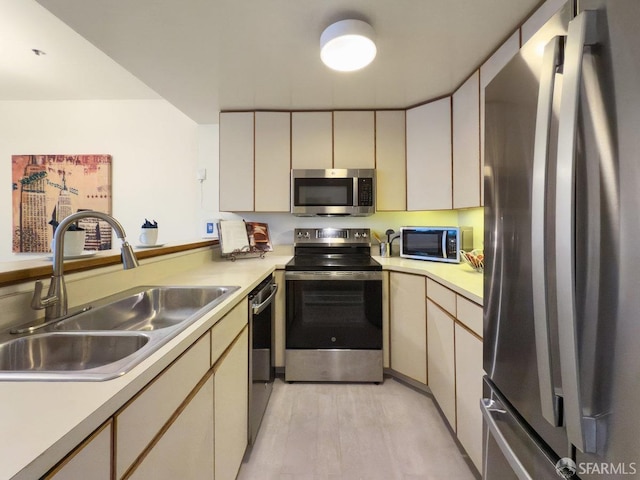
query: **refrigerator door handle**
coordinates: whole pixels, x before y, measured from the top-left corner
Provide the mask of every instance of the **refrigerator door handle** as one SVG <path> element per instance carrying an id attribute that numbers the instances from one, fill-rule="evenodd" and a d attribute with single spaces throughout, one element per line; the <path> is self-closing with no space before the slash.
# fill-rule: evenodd
<path id="1" fill-rule="evenodd" d="M 560 426 L 561 397 L 555 394 L 552 372 L 547 285 L 547 272 L 546 263 L 548 242 L 546 229 L 547 207 L 547 174 L 549 162 L 549 143 L 552 115 L 556 69 L 561 63 L 561 37 L 555 37 L 545 46 L 540 81 L 536 121 L 533 163 L 533 173 L 531 199 L 531 246 L 533 305 L 534 328 L 541 407 L 543 416 L 551 425 Z"/>
<path id="2" fill-rule="evenodd" d="M 582 410 L 576 305 L 575 248 L 575 164 L 576 158 L 575 145 L 578 122 L 584 46 L 595 44 L 597 12 L 586 10 L 570 22 L 565 57 L 558 137 L 557 179 L 556 190 L 556 269 L 557 291 L 558 335 L 560 349 L 560 362 L 564 404 L 565 422 L 569 441 L 583 452 L 590 451 L 586 447 L 594 444 L 593 439 L 586 438 Z"/>

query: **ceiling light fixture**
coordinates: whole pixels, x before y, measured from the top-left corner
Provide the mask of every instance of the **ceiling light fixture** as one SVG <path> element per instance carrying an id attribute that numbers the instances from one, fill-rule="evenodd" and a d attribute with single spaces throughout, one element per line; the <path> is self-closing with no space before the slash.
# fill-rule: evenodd
<path id="1" fill-rule="evenodd" d="M 324 29 L 320 39 L 321 53 L 321 59 L 329 68 L 340 71 L 354 71 L 365 67 L 375 58 L 377 51 L 374 41 L 374 29 L 367 23 L 360 20 L 349 19 L 337 22 Z"/>

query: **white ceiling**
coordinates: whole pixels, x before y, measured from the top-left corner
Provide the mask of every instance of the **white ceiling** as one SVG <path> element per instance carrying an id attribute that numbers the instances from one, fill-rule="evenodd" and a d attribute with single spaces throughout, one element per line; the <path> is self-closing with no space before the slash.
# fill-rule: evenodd
<path id="1" fill-rule="evenodd" d="M 5 63 L 2 50 L 8 44 L 22 47 L 30 77 L 0 67 L 0 99 L 147 98 L 165 98 L 199 124 L 217 123 L 219 110 L 260 109 L 319 109 L 404 108 L 451 92 L 542 2 L 533 0 L 44 0 L 0 0 L 0 65 Z M 370 22 L 377 34 L 378 55 L 370 66 L 358 72 L 340 73 L 327 69 L 319 59 L 319 35 L 332 22 L 351 17 Z M 30 48 L 43 49 L 48 55 L 36 57 Z M 76 34 L 40 6 L 45 7 L 80 35 Z"/>

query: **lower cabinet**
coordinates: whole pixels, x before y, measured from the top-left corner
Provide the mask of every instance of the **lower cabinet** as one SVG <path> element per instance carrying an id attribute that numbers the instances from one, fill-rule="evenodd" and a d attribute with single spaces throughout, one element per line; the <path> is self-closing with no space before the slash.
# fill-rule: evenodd
<path id="1" fill-rule="evenodd" d="M 482 471 L 482 417 L 479 404 L 482 394 L 483 358 L 483 346 L 482 341 L 459 324 L 455 324 L 455 351 L 457 392 L 456 399 L 457 425 L 457 435 L 460 442 L 479 471 Z"/>
<path id="2" fill-rule="evenodd" d="M 248 359 L 249 353 L 248 330 L 248 299 L 241 301 L 190 347 L 110 418 L 105 424 L 74 450 L 43 478 L 59 480 L 86 478 L 110 480 L 131 479 L 201 479 L 232 480 L 236 478 L 248 443 Z"/>
<path id="3" fill-rule="evenodd" d="M 391 272 L 389 281 L 390 323 L 389 339 L 390 343 L 390 366 L 394 371 L 423 384 L 427 385 L 426 324 L 426 291 L 425 276 Z"/>
<path id="4" fill-rule="evenodd" d="M 129 478 L 134 479 L 174 480 L 179 478 L 183 480 L 214 479 L 214 380 L 213 375 L 209 375 L 199 389 L 153 446 Z"/>
<path id="5" fill-rule="evenodd" d="M 427 300 L 427 324 L 428 352 L 427 358 L 429 385 L 431 391 L 452 429 L 456 430 L 456 377 L 454 324 L 455 320 L 431 300 Z"/>
<path id="6" fill-rule="evenodd" d="M 214 368 L 214 438 L 215 480 L 232 480 L 236 478 L 248 441 L 248 328 L 245 328 L 232 347 L 219 361 Z"/>
<path id="7" fill-rule="evenodd" d="M 62 462 L 53 470 L 42 478 L 46 480 L 75 480 L 83 478 L 90 478 L 94 480 L 110 480 L 112 477 L 112 444 L 111 439 L 113 426 L 113 422 L 109 421 L 88 438 L 80 445 Z M 88 472 L 91 472 L 89 477 Z"/>

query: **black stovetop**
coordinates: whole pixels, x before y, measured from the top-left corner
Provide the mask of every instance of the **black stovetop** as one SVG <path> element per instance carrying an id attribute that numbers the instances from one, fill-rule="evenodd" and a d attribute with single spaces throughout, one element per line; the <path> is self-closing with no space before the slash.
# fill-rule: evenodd
<path id="1" fill-rule="evenodd" d="M 285 270 L 294 271 L 347 271 L 351 270 L 360 271 L 373 271 L 382 270 L 382 266 L 371 257 L 368 247 L 296 247 L 294 258 L 286 264 Z"/>

